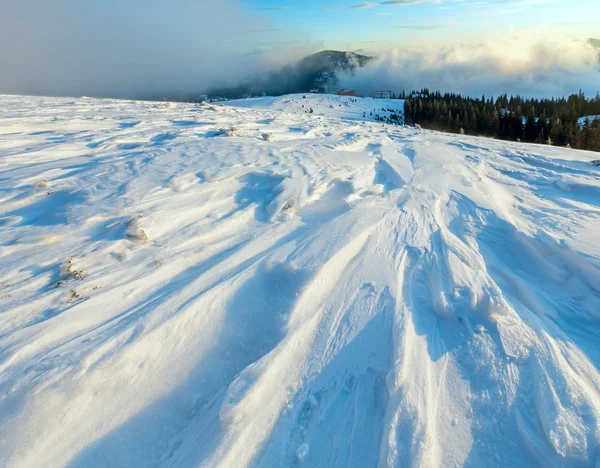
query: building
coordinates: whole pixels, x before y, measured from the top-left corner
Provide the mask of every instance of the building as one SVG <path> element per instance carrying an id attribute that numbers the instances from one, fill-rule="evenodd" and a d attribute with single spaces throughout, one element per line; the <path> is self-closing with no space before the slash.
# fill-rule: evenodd
<path id="1" fill-rule="evenodd" d="M 344 88 L 336 92 L 337 95 L 344 96 L 356 96 L 356 91 L 352 89 L 348 88 Z"/>

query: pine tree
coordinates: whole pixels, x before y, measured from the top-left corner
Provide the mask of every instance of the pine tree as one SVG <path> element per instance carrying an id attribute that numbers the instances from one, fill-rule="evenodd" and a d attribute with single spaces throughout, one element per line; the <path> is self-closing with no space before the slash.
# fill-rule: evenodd
<path id="1" fill-rule="evenodd" d="M 450 93 L 442 93 L 424 88 L 419 93 L 414 92 L 409 95 L 405 103 L 406 121 L 421 124 L 426 127 L 460 133 L 461 128 L 467 133 L 513 140 L 521 139 L 530 142 L 563 145 L 569 144 L 574 147 L 600 151 L 600 120 L 586 122 L 581 129 L 577 121 L 584 114 L 600 115 L 600 93 L 592 99 L 586 99 L 582 93 L 565 98 L 535 99 L 503 95 L 486 100 L 485 96 L 476 99 Z"/>

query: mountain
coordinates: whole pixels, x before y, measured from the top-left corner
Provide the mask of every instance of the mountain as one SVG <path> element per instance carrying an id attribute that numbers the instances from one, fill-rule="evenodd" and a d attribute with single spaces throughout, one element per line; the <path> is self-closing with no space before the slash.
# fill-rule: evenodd
<path id="1" fill-rule="evenodd" d="M 235 87 L 212 89 L 207 93 L 211 96 L 217 96 L 231 98 L 239 98 L 263 94 L 274 96 L 297 93 L 304 93 L 314 89 L 320 92 L 335 90 L 339 84 L 338 74 L 343 73 L 353 74 L 359 68 L 364 67 L 377 59 L 375 57 L 344 51 L 326 50 L 305 57 L 294 64 L 266 74 L 262 76 L 255 77 Z"/>
<path id="2" fill-rule="evenodd" d="M 296 67 L 297 70 L 308 75 L 318 77 L 314 84 L 319 84 L 324 74 L 330 77 L 335 77 L 337 72 L 354 73 L 357 68 L 362 68 L 377 58 L 363 55 L 352 52 L 345 52 L 330 50 L 326 50 L 306 57 L 299 61 Z"/>

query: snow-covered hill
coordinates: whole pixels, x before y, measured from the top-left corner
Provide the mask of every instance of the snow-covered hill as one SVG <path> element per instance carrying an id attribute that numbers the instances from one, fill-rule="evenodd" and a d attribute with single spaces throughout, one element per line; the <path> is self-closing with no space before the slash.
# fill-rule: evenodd
<path id="1" fill-rule="evenodd" d="M 269 97 L 227 101 L 226 105 L 238 108 L 259 108 L 295 114 L 306 114 L 349 121 L 374 122 L 380 119 L 386 120 L 396 114 L 399 118 L 399 123 L 403 123 L 404 111 L 404 100 L 392 99 L 359 98 L 353 97 L 323 94 L 296 94 L 279 97 Z"/>
<path id="2" fill-rule="evenodd" d="M 593 153 L 421 131 L 369 121 L 383 103 L 321 96 L 294 96 L 201 107 L 101 100 L 1 96 L 0 111 L 0 465 L 24 467 L 155 466 L 319 466 L 326 467 L 421 466 L 600 466 L 600 169 L 590 164 Z"/>

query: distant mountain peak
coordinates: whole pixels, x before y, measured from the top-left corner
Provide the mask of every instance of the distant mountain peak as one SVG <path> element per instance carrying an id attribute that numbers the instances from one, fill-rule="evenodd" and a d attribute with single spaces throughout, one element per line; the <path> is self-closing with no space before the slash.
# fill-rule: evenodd
<path id="1" fill-rule="evenodd" d="M 376 57 L 359 54 L 347 51 L 324 50 L 308 56 L 298 62 L 297 67 L 309 67 L 325 69 L 329 68 L 329 71 L 353 71 L 357 68 L 361 68 L 365 66 L 376 59 Z"/>
<path id="2" fill-rule="evenodd" d="M 263 93 L 269 95 L 278 95 L 300 93 L 312 91 L 326 92 L 335 91 L 339 84 L 338 73 L 353 74 L 359 69 L 376 60 L 376 57 L 346 51 L 324 50 L 305 57 L 294 64 L 286 66 L 279 70 L 264 74 L 247 81 L 235 87 L 223 89 L 224 88 L 210 90 L 209 95 L 236 98 L 259 95 Z"/>

